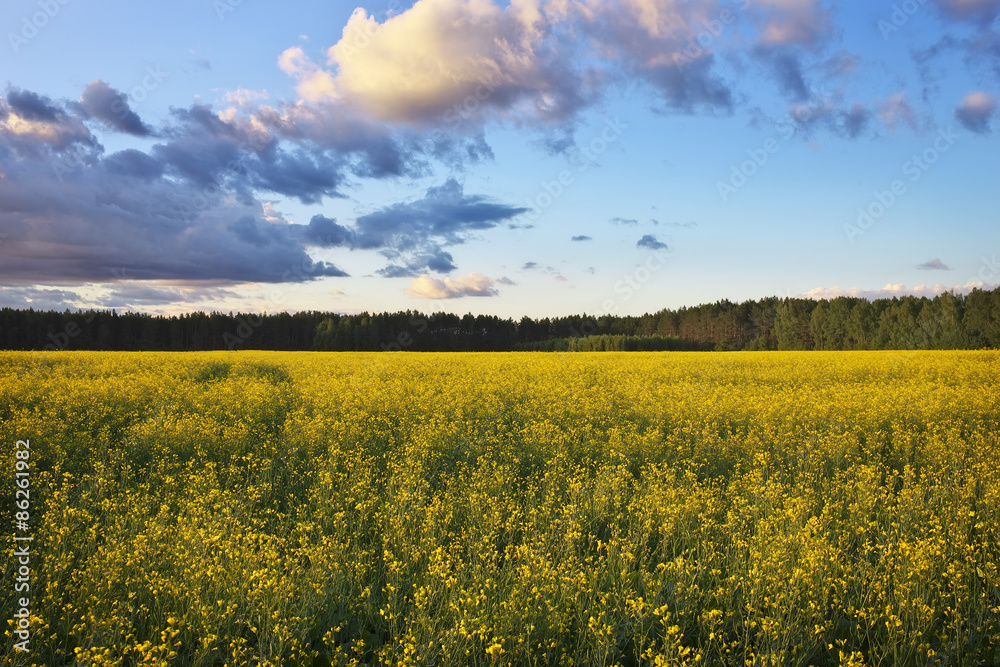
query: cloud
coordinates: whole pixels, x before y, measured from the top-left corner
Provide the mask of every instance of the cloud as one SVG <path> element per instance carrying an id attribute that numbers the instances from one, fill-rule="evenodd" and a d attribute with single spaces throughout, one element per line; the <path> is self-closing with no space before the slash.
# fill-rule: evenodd
<path id="1" fill-rule="evenodd" d="M 226 91 L 223 96 L 223 100 L 227 103 L 239 107 L 252 107 L 255 103 L 270 99 L 270 93 L 266 90 L 262 90 L 258 91 L 240 88 L 236 88 L 238 89 Z"/>
<path id="2" fill-rule="evenodd" d="M 79 118 L 72 115 L 49 99 L 30 91 L 9 87 L 0 105 L 0 140 L 17 153 L 27 157 L 38 157 L 49 151 L 64 153 L 70 150 L 93 151 L 97 146 L 97 141 Z"/>
<path id="3" fill-rule="evenodd" d="M 442 246 L 465 243 L 472 233 L 492 229 L 528 210 L 499 203 L 481 195 L 466 195 L 462 186 L 456 179 L 448 179 L 442 185 L 428 188 L 424 197 L 414 201 L 394 204 L 361 216 L 356 220 L 353 242 L 355 248 L 381 250 L 386 257 L 393 259 L 404 257 L 406 264 L 390 267 L 385 275 L 394 277 L 411 274 L 427 269 L 444 273 L 456 269 L 451 255 L 442 250 Z"/>
<path id="4" fill-rule="evenodd" d="M 570 66 L 569 55 L 559 48 L 552 32 L 554 28 L 534 2 L 518 1 L 503 9 L 490 0 L 419 0 L 408 9 L 381 22 L 361 8 L 355 10 L 344 27 L 341 39 L 327 51 L 328 71 L 309 61 L 299 47 L 289 48 L 282 56 L 282 69 L 299 80 L 299 92 L 305 100 L 334 99 L 380 120 L 419 126 L 439 124 L 442 120 L 455 125 L 495 118 L 525 118 L 545 123 L 567 121 L 585 101 L 588 82 Z"/>
<path id="5" fill-rule="evenodd" d="M 0 307 L 41 310 L 57 310 L 62 311 L 68 308 L 74 309 L 86 304 L 86 299 L 75 291 L 46 286 L 0 286 Z"/>
<path id="6" fill-rule="evenodd" d="M 653 250 L 662 250 L 667 249 L 668 245 L 658 240 L 655 235 L 647 234 L 642 236 L 636 244 L 636 247 L 644 247 Z"/>
<path id="7" fill-rule="evenodd" d="M 305 244 L 320 247 L 332 247 L 347 246 L 353 243 L 355 236 L 353 231 L 338 224 L 334 219 L 318 214 L 312 217 L 309 223 L 301 233 L 301 238 Z"/>
<path id="8" fill-rule="evenodd" d="M 635 226 L 639 224 L 639 220 L 632 218 L 615 217 L 608 220 L 613 224 L 629 226 Z"/>
<path id="9" fill-rule="evenodd" d="M 655 93 L 663 109 L 691 113 L 702 110 L 712 113 L 731 111 L 735 103 L 732 87 L 717 71 L 718 52 L 741 47 L 746 26 L 734 25 L 750 16 L 750 43 L 767 55 L 783 85 L 802 100 L 806 89 L 797 50 L 818 48 L 832 32 L 828 13 L 818 0 L 750 0 L 734 7 L 719 0 L 520 0 L 504 3 L 493 0 L 418 0 L 406 9 L 380 21 L 363 8 L 356 8 L 343 28 L 340 39 L 327 50 L 325 64 L 318 63 L 299 46 L 292 46 L 281 55 L 278 66 L 296 81 L 301 100 L 338 104 L 380 121 L 415 127 L 472 128 L 494 120 L 550 128 L 574 123 L 581 111 L 599 101 L 611 85 L 640 81 Z M 548 148 L 559 153 L 572 144 L 566 133 L 547 137 Z"/>
<path id="10" fill-rule="evenodd" d="M 984 92 L 974 92 L 965 96 L 957 108 L 955 114 L 957 119 L 966 129 L 979 134 L 990 134 L 990 123 L 996 110 L 996 102 L 991 94 Z"/>
<path id="11" fill-rule="evenodd" d="M 631 79 L 645 82 L 670 109 L 688 113 L 698 110 L 729 112 L 733 105 L 733 95 L 729 87 L 715 71 L 716 57 L 712 47 L 721 45 L 714 42 L 705 47 L 700 35 L 714 22 L 726 29 L 718 20 L 725 7 L 717 1 L 685 2 L 678 0 L 594 0 L 590 2 L 571 4 L 578 12 L 566 12 L 592 40 L 592 49 L 603 57 L 609 70 L 620 70 Z M 727 28 L 735 33 L 737 28 Z"/>
<path id="12" fill-rule="evenodd" d="M 564 153 L 574 145 L 573 132 L 582 112 L 605 99 L 611 89 L 640 83 L 652 96 L 656 112 L 729 114 L 743 98 L 737 83 L 723 75 L 743 66 L 739 56 L 749 52 L 771 70 L 783 91 L 795 102 L 804 103 L 811 97 L 803 66 L 805 57 L 820 55 L 834 32 L 827 5 L 817 0 L 747 0 L 735 3 L 718 0 L 419 0 L 381 20 L 363 8 L 356 8 L 342 29 L 340 38 L 322 56 L 307 53 L 301 44 L 289 47 L 279 58 L 279 67 L 296 81 L 299 98 L 313 106 L 324 105 L 398 127 L 471 132 L 493 122 L 538 129 L 543 135 L 538 143 L 551 153 Z M 841 50 L 817 65 L 826 78 L 850 76 L 858 64 L 858 57 Z M 856 137 L 866 120 L 856 112 L 830 127 Z"/>
<path id="13" fill-rule="evenodd" d="M 478 296 L 482 297 L 495 296 L 499 293 L 494 286 L 494 279 L 478 273 L 471 273 L 466 276 L 455 278 L 436 279 L 428 275 L 421 275 L 413 280 L 410 287 L 404 290 L 406 294 L 417 298 L 432 299 L 450 299 L 468 296 Z"/>
<path id="14" fill-rule="evenodd" d="M 346 274 L 331 263 L 313 261 L 305 250 L 311 229 L 300 225 L 271 224 L 261 218 L 263 207 L 252 195 L 263 179 L 262 169 L 226 167 L 224 161 L 245 157 L 246 150 L 238 146 L 238 129 L 199 108 L 182 115 L 183 124 L 167 128 L 168 142 L 147 153 L 130 148 L 107 156 L 73 109 L 78 103 L 60 104 L 31 92 L 10 89 L 2 105 L 9 110 L 0 130 L 0 154 L 8 150 L 21 158 L 6 165 L 4 178 L 0 179 L 0 225 L 8 235 L 0 247 L 0 280 L 16 283 L 70 283 L 107 282 L 123 269 L 141 280 L 173 280 L 223 282 L 294 282 Z M 84 95 L 79 114 L 98 112 L 107 91 L 92 84 L 87 89 L 100 95 Z M 280 162 L 281 151 L 274 147 L 269 159 Z M 192 124 L 204 131 L 192 131 Z"/>
<path id="15" fill-rule="evenodd" d="M 525 263 L 522 267 L 522 270 L 532 270 L 538 268 L 538 264 L 536 262 L 530 261 Z"/>
<path id="16" fill-rule="evenodd" d="M 760 35 L 759 42 L 766 46 L 796 46 L 810 48 L 818 46 L 832 32 L 832 25 L 828 14 L 818 0 L 749 0 L 749 6 L 753 10 Z"/>
<path id="17" fill-rule="evenodd" d="M 52 100 L 33 92 L 12 87 L 7 89 L 6 98 L 7 104 L 11 110 L 25 120 L 31 122 L 55 123 L 59 122 L 66 117 L 65 112 L 54 104 Z"/>
<path id="18" fill-rule="evenodd" d="M 816 300 L 823 299 L 828 300 L 843 296 L 868 299 L 868 300 L 906 296 L 907 295 L 932 298 L 945 292 L 952 292 L 956 294 L 968 294 L 974 289 L 989 290 L 996 289 L 997 285 L 989 284 L 979 281 L 973 281 L 961 285 L 947 286 L 940 284 L 931 285 L 921 284 L 908 289 L 904 283 L 886 284 L 882 289 L 868 290 L 857 287 L 843 289 L 838 286 L 830 288 L 818 287 L 797 296 Z"/>
<path id="19" fill-rule="evenodd" d="M 878 112 L 878 119 L 889 129 L 894 130 L 904 123 L 909 126 L 912 130 L 917 131 L 917 123 L 916 116 L 909 103 L 908 98 L 905 92 L 897 92 L 892 95 L 883 102 Z"/>
<path id="20" fill-rule="evenodd" d="M 518 284 L 515 281 L 506 276 L 502 276 L 496 281 L 500 284 L 511 286 Z"/>
<path id="21" fill-rule="evenodd" d="M 872 116 L 871 112 L 861 104 L 856 102 L 852 105 L 850 109 L 842 115 L 842 126 L 843 132 L 848 138 L 855 139 L 862 135 L 868 127 Z"/>
<path id="22" fill-rule="evenodd" d="M 758 57 L 767 62 L 778 82 L 781 90 L 787 97 L 796 102 L 803 102 L 808 100 L 811 95 L 809 87 L 805 80 L 798 54 L 786 49 L 771 49 L 758 50 Z"/>
<path id="23" fill-rule="evenodd" d="M 56 101 L 30 91 L 10 87 L 0 101 L 0 154 L 6 157 L 0 187 L 0 225 L 9 236 L 0 248 L 0 279 L 21 282 L 105 282 L 114 270 L 128 268 L 140 280 L 183 280 L 225 283 L 302 281 L 347 274 L 327 261 L 312 261 L 308 248 L 375 249 L 393 262 L 382 273 L 449 272 L 457 267 L 444 246 L 466 242 L 472 233 L 507 223 L 525 210 L 466 193 L 454 178 L 428 191 L 423 199 L 391 205 L 359 218 L 353 227 L 319 215 L 306 224 L 291 224 L 273 207 L 274 194 L 313 204 L 344 196 L 344 188 L 364 179 L 427 175 L 435 161 L 454 167 L 490 155 L 481 134 L 467 138 L 438 132 L 431 138 L 407 131 L 398 131 L 335 108 L 302 104 L 255 107 L 254 95 L 244 92 L 231 100 L 245 106 L 217 111 L 202 103 L 174 110 L 163 125 L 150 128 L 127 108 L 127 99 L 99 79 L 87 86 L 78 101 Z M 92 120 L 113 131 L 159 139 L 148 149 L 129 148 L 108 154 L 84 122 Z"/>
<path id="24" fill-rule="evenodd" d="M 935 258 L 931 260 L 920 264 L 916 268 L 923 270 L 951 270 L 949 267 L 942 263 L 939 258 Z"/>
<path id="25" fill-rule="evenodd" d="M 107 295 L 99 298 L 100 308 L 107 308 L 137 310 L 147 310 L 151 307 L 179 303 L 190 305 L 199 302 L 216 302 L 228 298 L 240 298 L 239 294 L 231 290 L 215 288 L 157 286 L 141 283 L 117 286 Z"/>
<path id="26" fill-rule="evenodd" d="M 953 20 L 973 22 L 982 26 L 989 26 L 1000 13 L 1000 0 L 934 0 L 934 3 L 946 18 Z"/>
<path id="27" fill-rule="evenodd" d="M 298 81 L 297 91 L 301 98 L 312 102 L 338 98 L 337 87 L 332 75 L 313 62 L 305 53 L 301 47 L 290 47 L 279 56 L 278 65 L 283 72 Z"/>
<path id="28" fill-rule="evenodd" d="M 153 134 L 152 128 L 144 123 L 138 115 L 130 108 L 128 97 L 124 94 L 112 88 L 102 80 L 96 79 L 88 85 L 79 101 L 80 107 L 86 117 L 98 120 L 110 128 L 134 136 L 145 137 Z"/>
<path id="29" fill-rule="evenodd" d="M 585 235 L 576 235 L 571 237 L 571 241 L 577 242 L 582 241 L 588 241 L 592 240 L 592 237 Z"/>

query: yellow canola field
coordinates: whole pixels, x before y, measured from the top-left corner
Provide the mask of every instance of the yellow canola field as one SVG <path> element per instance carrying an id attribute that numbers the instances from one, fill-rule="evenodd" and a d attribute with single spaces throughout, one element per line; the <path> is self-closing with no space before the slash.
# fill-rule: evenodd
<path id="1" fill-rule="evenodd" d="M 0 487 L 5 509 L 15 506 L 15 442 L 30 439 L 30 519 L 31 551 L 29 652 L 16 649 L 15 620 L 8 620 L 0 662 L 11 665 L 847 665 L 1000 664 L 1000 399 L 997 352 L 719 353 L 26 353 L 0 352 L 0 432 L 6 452 Z M 16 613 L 13 547 L 4 547 L 3 620 Z"/>

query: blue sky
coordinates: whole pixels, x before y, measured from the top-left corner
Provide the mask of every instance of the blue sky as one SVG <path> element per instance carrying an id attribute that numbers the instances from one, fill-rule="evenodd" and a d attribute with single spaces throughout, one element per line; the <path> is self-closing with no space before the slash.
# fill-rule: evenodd
<path id="1" fill-rule="evenodd" d="M 1000 0 L 823 3 L 816 0 L 515 0 L 430 0 L 364 3 L 205 0 L 158 3 L 14 0 L 2 8 L 0 127 L 0 307 L 111 308 L 167 313 L 197 310 L 422 310 L 541 316 L 584 312 L 634 314 L 724 299 L 852 294 L 871 297 L 992 287 L 1000 282 L 996 97 L 1000 74 Z"/>

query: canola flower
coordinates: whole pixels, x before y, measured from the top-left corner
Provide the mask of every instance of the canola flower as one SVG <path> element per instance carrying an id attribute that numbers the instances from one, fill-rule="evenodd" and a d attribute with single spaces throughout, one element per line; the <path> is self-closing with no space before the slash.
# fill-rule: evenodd
<path id="1" fill-rule="evenodd" d="M 8 620 L 0 664 L 21 665 L 862 665 L 1000 664 L 1000 399 L 997 352 L 435 354 L 379 353 L 26 353 L 0 352 L 0 433 L 13 461 L 13 442 L 30 437 L 32 449 L 31 653 L 16 652 Z M 6 465 L 0 483 L 5 508 L 14 506 L 14 466 Z M 13 594 L 0 596 L 2 618 L 13 618 Z M 4 572 L 14 572 L 12 548 L 4 548 Z"/>

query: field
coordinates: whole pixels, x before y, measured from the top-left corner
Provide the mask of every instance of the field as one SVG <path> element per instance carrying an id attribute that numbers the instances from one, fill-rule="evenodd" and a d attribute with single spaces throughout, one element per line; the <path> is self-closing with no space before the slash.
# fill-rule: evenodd
<path id="1" fill-rule="evenodd" d="M 0 494 L 14 516 L 16 440 L 30 440 L 30 517 L 25 535 L 30 535 L 30 652 L 15 650 L 14 621 L 9 619 L 0 661 L 12 665 L 314 665 L 381 664 L 477 665 L 839 665 L 1000 664 L 1000 352 L 717 353 L 0 353 L 0 432 L 5 452 Z M 5 546 L 2 617 L 14 620 L 22 594 L 13 592 L 18 560 Z"/>

